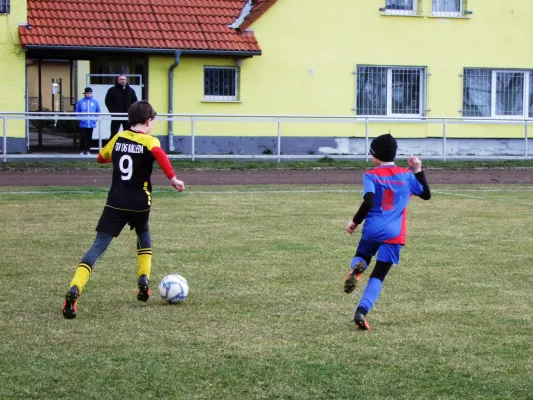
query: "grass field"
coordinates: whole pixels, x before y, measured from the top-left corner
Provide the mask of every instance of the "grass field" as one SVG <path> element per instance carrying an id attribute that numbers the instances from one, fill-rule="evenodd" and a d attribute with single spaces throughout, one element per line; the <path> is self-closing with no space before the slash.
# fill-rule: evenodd
<path id="1" fill-rule="evenodd" d="M 0 208 L 2 253 L 0 271 L 0 399 L 505 399 L 533 399 L 533 188 L 522 186 L 446 186 L 434 187 L 434 197 L 429 203 L 414 198 L 409 208 L 407 245 L 402 251 L 402 264 L 388 275 L 382 295 L 368 318 L 374 330 L 368 332 L 356 331 L 350 321 L 362 288 L 351 295 L 343 294 L 342 285 L 360 233 L 350 237 L 343 229 L 361 202 L 358 187 L 260 187 L 193 188 L 181 195 L 160 187 L 155 195 L 151 223 L 154 256 L 152 283 L 154 289 L 162 276 L 176 271 L 189 279 L 190 297 L 181 305 L 166 305 L 154 294 L 147 304 L 136 301 L 135 234 L 125 230 L 98 264 L 78 306 L 78 319 L 65 321 L 61 314 L 62 299 L 81 255 L 93 242 L 95 225 L 105 202 L 105 188 L 0 188 Z"/>

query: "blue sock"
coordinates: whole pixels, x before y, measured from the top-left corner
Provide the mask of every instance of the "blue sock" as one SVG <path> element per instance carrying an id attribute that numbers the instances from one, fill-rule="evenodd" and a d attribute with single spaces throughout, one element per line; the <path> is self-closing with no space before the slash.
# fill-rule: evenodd
<path id="1" fill-rule="evenodd" d="M 368 267 L 368 266 L 365 260 L 361 257 L 359 257 L 357 256 L 353 258 L 351 263 L 351 267 L 352 271 L 354 269 L 356 264 L 362 261 L 364 265 L 364 270 L 365 272 Z"/>
<path id="2" fill-rule="evenodd" d="M 370 278 L 368 283 L 366 287 L 361 300 L 357 309 L 361 308 L 369 312 L 373 307 L 378 298 L 382 288 L 383 283 L 380 279 L 374 278 Z"/>

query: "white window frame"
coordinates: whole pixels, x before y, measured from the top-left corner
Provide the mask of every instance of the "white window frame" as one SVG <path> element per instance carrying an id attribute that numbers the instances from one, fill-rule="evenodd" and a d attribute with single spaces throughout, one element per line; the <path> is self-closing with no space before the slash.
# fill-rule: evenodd
<path id="1" fill-rule="evenodd" d="M 419 67 L 411 67 L 414 68 L 419 68 L 420 80 L 419 104 L 419 108 L 420 112 L 417 114 L 392 114 L 392 73 L 394 69 L 405 69 L 400 67 L 390 67 L 387 72 L 387 116 L 394 117 L 403 118 L 401 117 L 410 118 L 414 116 L 418 117 L 422 117 L 425 113 L 424 104 L 426 81 L 425 83 L 425 68 Z"/>
<path id="2" fill-rule="evenodd" d="M 529 117 L 529 104 L 528 100 L 529 94 L 529 71 L 520 70 L 516 70 L 494 69 L 492 72 L 491 97 L 491 118 L 500 119 L 523 119 Z M 508 73 L 510 72 L 515 73 L 520 73 L 524 75 L 523 111 L 523 115 L 501 115 L 497 114 L 497 109 L 496 105 L 497 97 L 497 73 Z"/>
<path id="3" fill-rule="evenodd" d="M 413 8 L 410 10 L 399 10 L 391 9 L 387 8 L 387 0 L 385 0 L 385 5 L 383 13 L 386 15 L 397 15 L 410 16 L 414 16 L 418 15 L 418 1 L 420 0 L 413 0 Z"/>
<path id="4" fill-rule="evenodd" d="M 491 69 L 487 68 L 491 74 L 491 92 L 490 113 L 490 117 L 467 116 L 463 118 L 470 118 L 474 119 L 478 118 L 506 119 L 509 120 L 515 120 L 532 119 L 529 115 L 529 107 L 530 85 L 533 85 L 533 80 L 531 70 L 496 69 Z M 523 99 L 523 113 L 519 115 L 503 115 L 497 114 L 497 73 L 520 73 L 524 76 Z M 465 74 L 467 70 L 475 70 L 481 68 L 465 68 L 464 70 Z M 463 80 L 463 94 L 465 89 Z M 463 99 L 463 109 L 464 107 L 464 97 Z"/>
<path id="5" fill-rule="evenodd" d="M 239 68 L 232 66 L 216 66 L 212 65 L 208 66 L 203 66 L 203 102 L 239 102 L 239 84 L 240 86 L 239 77 Z M 234 70 L 235 76 L 235 94 L 230 96 L 216 95 L 205 95 L 205 72 L 210 69 L 214 69 L 221 70 L 219 69 L 228 70 Z"/>
<path id="6" fill-rule="evenodd" d="M 404 118 L 423 117 L 426 112 L 425 106 L 427 82 L 426 81 L 427 74 L 426 67 L 402 67 L 398 66 L 394 67 L 390 67 L 373 65 L 361 65 L 357 67 L 366 67 L 370 68 L 374 67 L 379 68 L 387 68 L 387 110 L 386 115 L 375 115 L 357 114 L 357 117 L 368 117 L 377 118 L 381 117 L 394 118 Z M 416 114 L 410 114 L 392 113 L 392 91 L 393 93 L 392 74 L 393 70 L 400 70 L 403 69 L 420 69 L 420 80 L 421 84 L 419 96 L 419 108 L 420 112 Z"/>
<path id="7" fill-rule="evenodd" d="M 432 9 L 432 16 L 445 17 L 462 17 L 464 14 L 464 1 L 460 0 L 459 5 L 460 3 L 460 7 L 459 11 L 455 12 L 445 11 L 439 11 L 439 4 L 444 0 L 434 0 L 437 7 Z M 432 3 L 433 5 L 433 0 Z"/>

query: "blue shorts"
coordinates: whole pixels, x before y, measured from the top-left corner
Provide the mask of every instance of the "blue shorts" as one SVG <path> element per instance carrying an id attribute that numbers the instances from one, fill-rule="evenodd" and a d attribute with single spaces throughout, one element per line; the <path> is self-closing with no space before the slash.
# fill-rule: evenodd
<path id="1" fill-rule="evenodd" d="M 365 255 L 372 256 L 372 257 L 377 254 L 376 259 L 378 261 L 386 262 L 390 262 L 393 264 L 399 264 L 401 248 L 403 246 L 400 244 L 390 244 L 381 242 L 377 242 L 365 240 L 361 239 L 359 243 L 357 251 Z"/>

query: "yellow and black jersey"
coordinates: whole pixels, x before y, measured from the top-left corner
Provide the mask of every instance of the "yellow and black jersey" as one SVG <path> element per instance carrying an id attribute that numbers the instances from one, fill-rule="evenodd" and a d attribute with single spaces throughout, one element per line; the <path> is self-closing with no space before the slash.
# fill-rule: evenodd
<path id="1" fill-rule="evenodd" d="M 160 149 L 160 143 L 158 139 L 146 134 L 128 130 L 119 133 L 112 138 L 101 151 L 99 157 L 99 163 L 111 159 L 113 164 L 112 184 L 108 196 L 106 205 L 117 209 L 135 211 L 144 211 L 149 210 L 152 202 L 151 195 L 151 176 L 155 159 L 152 149 Z"/>

